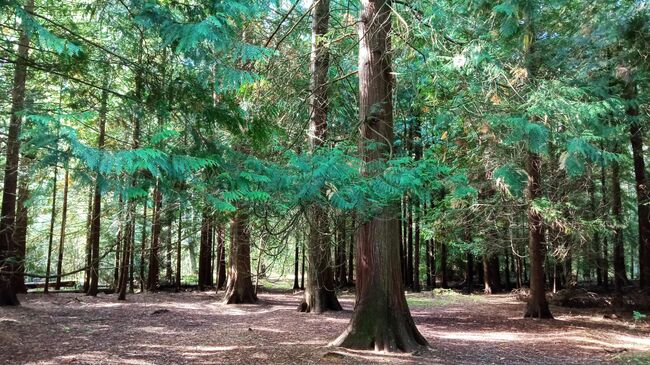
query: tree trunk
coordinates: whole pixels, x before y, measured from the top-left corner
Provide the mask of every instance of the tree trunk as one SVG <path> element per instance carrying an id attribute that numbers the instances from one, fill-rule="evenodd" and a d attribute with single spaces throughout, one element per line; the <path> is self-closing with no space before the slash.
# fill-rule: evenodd
<path id="1" fill-rule="evenodd" d="M 639 235 L 639 284 L 641 288 L 650 289 L 650 188 L 646 176 L 643 147 L 643 137 L 644 133 L 642 125 L 639 121 L 639 111 L 635 104 L 631 104 L 627 109 L 627 116 L 633 120 L 630 126 L 630 139 L 632 147 L 635 177 L 635 184 L 637 199 L 637 211 Z M 625 89 L 624 98 L 629 100 L 633 100 L 637 98 L 637 89 L 636 84 L 632 82 L 628 82 Z"/>
<path id="2" fill-rule="evenodd" d="M 157 291 L 159 284 L 160 261 L 159 256 L 160 242 L 161 224 L 160 217 L 161 219 L 162 201 L 162 193 L 160 190 L 160 182 L 158 181 L 154 190 L 154 203 L 153 212 L 151 245 L 149 253 L 149 264 L 148 271 L 147 290 L 151 292 Z"/>
<path id="3" fill-rule="evenodd" d="M 353 213 L 352 223 L 352 227 L 350 231 L 350 235 L 348 255 L 348 283 L 350 286 L 354 285 L 354 253 L 355 249 L 354 243 L 355 239 L 356 220 Z"/>
<path id="4" fill-rule="evenodd" d="M 226 267 L 226 262 L 225 239 L 225 232 L 222 223 L 220 223 L 217 228 L 217 240 L 219 260 L 218 261 L 217 289 L 218 290 L 223 289 L 225 285 L 227 276 Z"/>
<path id="5" fill-rule="evenodd" d="M 205 291 L 209 285 L 209 277 L 211 274 L 210 270 L 211 262 L 211 242 L 210 238 L 211 228 L 211 223 L 207 212 L 204 212 L 202 218 L 200 238 L 199 255 L 198 282 L 198 287 L 200 291 Z"/>
<path id="6" fill-rule="evenodd" d="M 471 251 L 467 251 L 467 257 L 465 269 L 465 290 L 467 290 L 467 294 L 472 294 L 473 289 L 472 286 L 474 283 L 474 256 Z M 443 288 L 447 288 L 444 285 Z M 443 246 L 444 248 L 444 243 Z"/>
<path id="7" fill-rule="evenodd" d="M 406 286 L 409 290 L 414 288 L 414 252 L 413 229 L 413 202 L 411 198 L 407 196 L 407 248 L 406 246 L 407 255 L 406 260 L 407 258 L 406 266 L 407 270 L 406 277 Z"/>
<path id="8" fill-rule="evenodd" d="M 524 315 L 525 318 L 545 318 L 549 319 L 553 318 L 549 308 L 545 293 L 544 270 L 544 255 L 542 246 L 544 241 L 543 224 L 541 215 L 532 206 L 532 202 L 541 196 L 541 157 L 536 153 L 532 152 L 528 152 L 526 170 L 528 175 L 527 196 L 529 201 L 528 214 L 529 236 L 530 276 L 530 297 L 527 303 Z"/>
<path id="9" fill-rule="evenodd" d="M 176 261 L 175 280 L 176 292 L 180 291 L 181 287 L 181 269 L 182 247 L 182 227 L 183 209 L 182 204 L 179 204 L 179 212 L 177 228 L 177 234 L 176 257 Z"/>
<path id="10" fill-rule="evenodd" d="M 224 300 L 226 304 L 242 304 L 255 303 L 257 300 L 251 277 L 250 241 L 249 220 L 248 215 L 244 210 L 244 208 L 240 206 L 232 219 L 231 228 L 230 262 L 229 269 L 228 281 Z"/>
<path id="11" fill-rule="evenodd" d="M 330 265 L 331 253 L 328 231 L 328 218 L 327 211 L 316 203 L 310 206 L 308 211 L 309 229 L 307 246 L 309 263 L 308 270 L 308 278 L 303 300 L 299 307 L 299 311 L 306 312 L 321 313 L 328 310 L 338 311 L 342 309 L 336 297 L 334 282 L 334 271 Z M 327 136 L 328 92 L 329 51 L 323 38 L 328 33 L 330 14 L 330 0 L 320 0 L 314 5 L 312 17 L 311 83 L 312 96 L 310 102 L 309 141 L 311 153 L 324 144 Z M 337 260 L 341 257 L 337 254 Z"/>
<path id="12" fill-rule="evenodd" d="M 7 264 L 15 259 L 17 248 L 13 238 L 15 225 L 18 168 L 20 153 L 20 146 L 21 114 L 24 108 L 28 58 L 29 54 L 29 33 L 23 29 L 20 33 L 18 48 L 18 55 L 14 70 L 13 85 L 11 92 L 12 104 L 7 138 L 6 142 L 7 146 L 2 196 L 2 203 L 0 217 L 0 271 L 4 272 L 6 264 L 9 274 L 0 273 L 0 306 L 10 305 L 15 306 L 20 304 L 16 294 L 16 289 L 13 284 L 15 280 L 12 273 L 15 265 Z M 34 0 L 28 0 L 24 7 L 26 12 L 32 12 L 34 8 Z"/>
<path id="13" fill-rule="evenodd" d="M 415 205 L 416 212 L 414 236 L 413 273 L 413 292 L 421 292 L 420 275 L 420 250 L 421 242 L 420 237 L 420 213 L 421 215 L 419 204 Z"/>
<path id="14" fill-rule="evenodd" d="M 345 331 L 333 344 L 342 347 L 358 349 L 373 349 L 377 351 L 399 351 L 412 352 L 428 344 L 419 332 L 412 318 L 405 298 L 401 275 L 399 251 L 399 205 L 385 206 L 379 214 L 363 222 L 358 232 L 356 279 L 356 306 L 349 325 Z M 391 0 L 361 0 L 363 8 L 359 25 L 360 48 L 359 53 L 360 124 L 361 142 L 359 148 L 362 160 L 367 163 L 385 160 L 392 150 L 393 131 L 392 82 L 390 51 L 391 11 Z M 367 148 L 366 142 L 375 144 L 374 148 Z"/>
<path id="15" fill-rule="evenodd" d="M 616 293 L 622 293 L 623 287 L 627 281 L 625 269 L 623 226 L 622 195 L 620 184 L 620 166 L 618 162 L 614 160 L 612 168 L 612 211 L 616 224 L 614 231 L 614 248 L 613 252 L 614 282 Z"/>
<path id="16" fill-rule="evenodd" d="M 300 286 L 301 290 L 305 290 L 305 270 L 306 262 L 305 245 L 303 241 L 302 244 L 302 256 L 301 275 L 301 284 Z"/>
<path id="17" fill-rule="evenodd" d="M 90 236 L 92 222 L 93 212 L 94 188 L 91 188 L 89 197 L 88 201 L 88 205 L 86 221 L 86 268 L 84 271 L 84 282 L 82 290 L 86 293 L 88 292 L 90 285 L 91 268 L 92 264 L 92 260 L 91 235 Z"/>
<path id="18" fill-rule="evenodd" d="M 101 215 L 101 183 L 103 178 L 97 169 L 93 195 L 92 212 L 90 231 L 90 245 L 91 257 L 90 280 L 88 291 L 86 293 L 90 296 L 96 296 L 98 292 L 100 257 L 99 251 L 100 247 Z M 105 142 L 106 121 L 107 117 L 109 93 L 107 88 L 108 84 L 109 74 L 106 70 L 103 83 L 104 87 L 102 91 L 99 114 L 99 125 L 98 150 L 103 151 Z"/>
<path id="19" fill-rule="evenodd" d="M 146 198 L 145 198 L 143 210 L 143 214 L 142 231 L 141 239 L 140 262 L 139 272 L 140 282 L 140 289 L 142 293 L 145 289 L 145 272 L 146 250 L 146 245 L 147 237 L 146 228 L 148 224 L 147 218 L 148 194 Z"/>
<path id="20" fill-rule="evenodd" d="M 13 237 L 16 249 L 15 252 L 16 263 L 13 271 L 14 273 L 12 277 L 13 287 L 16 293 L 28 293 L 24 281 L 26 246 L 28 223 L 28 208 L 26 204 L 30 197 L 27 159 L 23 159 L 25 161 L 21 163 L 24 175 L 20 178 L 19 183 L 16 211 L 15 229 Z"/>
<path id="21" fill-rule="evenodd" d="M 58 253 L 57 268 L 57 276 L 55 286 L 55 290 L 60 290 L 61 284 L 61 279 L 63 263 L 64 253 L 65 238 L 66 228 L 67 214 L 68 200 L 69 178 L 69 172 L 67 168 L 64 177 L 64 190 L 62 208 L 61 226 L 60 233 L 60 237 Z"/>
<path id="22" fill-rule="evenodd" d="M 440 248 L 440 268 L 441 284 L 441 288 L 445 289 L 449 288 L 448 281 L 448 272 L 447 268 L 448 254 L 447 246 L 445 243 L 441 243 Z"/>
<path id="23" fill-rule="evenodd" d="M 128 279 L 128 270 L 130 261 L 131 249 L 131 237 L 133 234 L 134 225 L 131 224 L 134 212 L 135 212 L 135 205 L 133 201 L 129 201 L 127 204 L 127 209 L 125 229 L 123 233 L 123 244 L 122 242 L 123 251 L 121 255 L 120 271 L 117 289 L 118 293 L 118 300 L 126 300 L 127 285 Z"/>
<path id="24" fill-rule="evenodd" d="M 299 244 L 297 236 L 296 237 L 295 246 L 294 267 L 294 279 L 293 290 L 297 290 L 300 289 L 299 280 L 299 263 L 300 259 L 299 252 Z"/>
<path id="25" fill-rule="evenodd" d="M 51 270 L 51 259 L 53 247 L 54 232 L 54 228 L 56 215 L 56 208 L 57 186 L 57 180 L 58 166 L 55 164 L 53 179 L 52 204 L 51 211 L 49 232 L 48 239 L 48 246 L 46 266 L 46 274 L 44 288 L 44 293 L 49 293 L 49 286 Z"/>

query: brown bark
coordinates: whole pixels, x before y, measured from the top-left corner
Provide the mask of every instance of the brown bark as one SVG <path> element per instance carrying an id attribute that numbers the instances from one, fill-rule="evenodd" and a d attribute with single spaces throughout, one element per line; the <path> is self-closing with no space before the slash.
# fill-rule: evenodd
<path id="1" fill-rule="evenodd" d="M 16 210 L 15 228 L 13 237 L 15 245 L 15 256 L 16 262 L 13 271 L 14 273 L 12 277 L 13 287 L 16 293 L 27 293 L 27 289 L 25 285 L 24 280 L 26 245 L 28 225 L 28 208 L 26 204 L 30 197 L 28 169 L 27 164 L 27 159 L 23 158 L 21 164 L 24 175 L 20 177 L 18 191 Z"/>
<path id="2" fill-rule="evenodd" d="M 414 280 L 413 282 L 414 275 L 413 258 L 414 254 L 413 245 L 413 203 L 410 197 L 407 197 L 406 201 L 407 201 L 407 224 L 406 259 L 406 288 L 413 289 Z"/>
<path id="3" fill-rule="evenodd" d="M 416 205 L 416 213 L 414 235 L 414 244 L 413 251 L 414 249 L 413 260 L 413 292 L 421 292 L 420 275 L 420 248 L 421 244 L 420 229 L 420 212 L 419 205 Z"/>
<path id="4" fill-rule="evenodd" d="M 148 224 L 147 217 L 148 195 L 144 202 L 143 213 L 142 232 L 141 237 L 140 260 L 139 274 L 140 284 L 140 290 L 144 292 L 146 284 L 145 275 L 146 251 L 146 247 L 147 235 L 146 228 Z"/>
<path id="5" fill-rule="evenodd" d="M 352 228 L 350 231 L 350 235 L 348 255 L 348 284 L 352 286 L 354 283 L 354 254 L 355 228 L 356 221 L 353 215 L 352 224 Z"/>
<path id="6" fill-rule="evenodd" d="M 27 30 L 22 30 L 19 37 L 18 55 L 14 70 L 13 85 L 11 92 L 12 104 L 7 138 L 6 142 L 7 146 L 2 196 L 2 204 L 0 212 L 0 272 L 9 271 L 9 274 L 0 273 L 0 306 L 9 305 L 14 306 L 20 304 L 13 284 L 14 280 L 12 272 L 16 265 L 15 255 L 18 250 L 13 238 L 15 225 L 18 168 L 20 153 L 20 147 L 21 113 L 24 108 L 28 58 L 29 54 L 29 36 Z M 34 7 L 34 0 L 28 0 L 24 7 L 25 11 L 32 12 Z"/>
<path id="7" fill-rule="evenodd" d="M 308 209 L 307 215 L 309 223 L 309 229 L 307 245 L 308 267 L 307 283 L 303 300 L 298 309 L 302 312 L 320 313 L 330 310 L 337 311 L 342 309 L 336 297 L 334 282 L 334 271 L 331 264 L 331 252 L 329 236 L 329 225 L 327 212 L 315 202 Z M 324 38 L 328 31 L 330 15 L 330 0 L 320 0 L 313 6 L 312 21 L 311 78 L 311 90 L 309 131 L 308 135 L 311 153 L 324 144 L 327 135 L 328 97 L 328 87 L 329 51 Z M 337 261 L 341 257 L 337 254 Z"/>
<path id="8" fill-rule="evenodd" d="M 157 290 L 159 286 L 159 277 L 160 263 L 159 254 L 160 244 L 161 222 L 160 222 L 162 206 L 162 193 L 160 190 L 160 182 L 157 182 L 153 195 L 154 195 L 154 205 L 152 217 L 152 230 L 151 245 L 149 253 L 148 279 L 147 282 L 147 290 L 152 292 Z"/>
<path id="9" fill-rule="evenodd" d="M 117 288 L 118 292 L 118 300 L 126 300 L 127 285 L 128 279 L 128 272 L 130 264 L 131 244 L 134 227 L 131 223 L 133 220 L 133 215 L 135 211 L 135 203 L 131 200 L 127 205 L 126 223 L 123 235 L 123 245 L 122 243 L 123 251 L 121 257 L 119 279 Z"/>
<path id="10" fill-rule="evenodd" d="M 179 213 L 177 227 L 177 235 L 176 254 L 176 258 L 175 283 L 176 291 L 180 291 L 181 285 L 181 273 L 182 245 L 182 228 L 183 208 L 181 204 L 179 204 Z"/>
<path id="11" fill-rule="evenodd" d="M 299 280 L 299 263 L 300 259 L 299 252 L 299 244 L 297 236 L 296 238 L 295 245 L 294 266 L 294 279 L 293 290 L 297 290 L 300 289 Z"/>
<path id="12" fill-rule="evenodd" d="M 90 237 L 93 212 L 94 188 L 90 188 L 90 194 L 88 200 L 88 204 L 86 222 L 86 268 L 84 271 L 84 281 L 82 290 L 86 293 L 88 292 L 90 284 L 90 277 L 92 262 L 92 254 L 91 241 Z"/>
<path id="13" fill-rule="evenodd" d="M 217 238 L 218 256 L 219 254 L 218 262 L 217 285 L 217 290 L 223 289 L 226 283 L 227 276 L 226 267 L 226 261 L 225 238 L 225 232 L 222 224 L 220 223 L 217 228 Z"/>
<path id="14" fill-rule="evenodd" d="M 466 271 L 465 276 L 466 274 L 465 280 L 466 290 L 467 294 L 471 294 L 473 290 L 474 265 L 474 257 L 471 251 L 467 251 L 466 256 Z"/>
<path id="15" fill-rule="evenodd" d="M 440 244 L 440 270 L 441 284 L 441 288 L 445 289 L 449 288 L 448 281 L 448 268 L 447 270 L 448 253 L 447 246 L 444 242 Z"/>
<path id="16" fill-rule="evenodd" d="M 204 212 L 202 219 L 200 235 L 198 279 L 198 287 L 200 291 L 204 291 L 208 289 L 209 284 L 209 278 L 212 274 L 210 269 L 212 257 L 211 246 L 211 221 L 208 213 Z"/>
<path id="17" fill-rule="evenodd" d="M 49 286 L 51 270 L 51 259 L 53 247 L 54 229 L 56 214 L 57 183 L 57 178 L 58 168 L 55 164 L 53 179 L 52 203 L 51 210 L 50 223 L 48 239 L 48 245 L 46 267 L 46 273 L 44 289 L 44 293 L 49 293 Z"/>
<path id="18" fill-rule="evenodd" d="M 606 288 L 609 284 L 609 267 L 608 248 L 608 244 L 607 237 L 603 235 L 602 250 L 603 250 L 602 255 L 600 258 L 600 263 L 599 268 L 601 269 L 602 285 Z M 603 163 L 601 163 L 601 172 L 600 176 L 601 188 L 601 204 L 604 208 L 608 206 L 606 177 L 606 171 Z M 605 215 L 607 214 L 605 209 Z M 600 147 L 603 149 L 603 146 Z"/>
<path id="19" fill-rule="evenodd" d="M 99 248 L 100 244 L 101 216 L 101 182 L 102 178 L 98 168 L 93 194 L 92 213 L 89 239 L 90 237 L 91 265 L 89 278 L 90 280 L 88 291 L 86 293 L 90 296 L 96 296 L 98 291 L 99 276 L 100 258 Z M 109 93 L 106 88 L 102 90 L 99 115 L 99 125 L 98 148 L 101 152 L 104 147 Z M 109 74 L 106 70 L 104 77 L 103 85 L 106 87 L 108 83 Z"/>
<path id="20" fill-rule="evenodd" d="M 363 222 L 357 234 L 356 305 L 349 325 L 343 334 L 332 343 L 337 346 L 358 349 L 373 349 L 379 351 L 399 351 L 412 352 L 428 344 L 419 332 L 411 316 L 404 293 L 399 254 L 399 205 L 383 207 L 381 213 Z M 361 142 L 359 148 L 363 162 L 370 163 L 386 159 L 392 152 L 393 129 L 392 82 L 390 53 L 391 9 L 389 0 L 361 0 L 363 8 L 359 25 L 360 48 L 359 53 L 360 124 Z M 375 148 L 365 148 L 367 142 L 381 145 Z"/>
<path id="21" fill-rule="evenodd" d="M 613 265 L 614 267 L 614 285 L 617 293 L 622 293 L 623 287 L 627 282 L 627 278 L 625 270 L 624 244 L 623 233 L 623 226 L 622 195 L 620 184 L 620 166 L 618 162 L 613 161 L 611 181 L 612 187 L 612 212 L 616 225 L 614 231 Z"/>
<path id="22" fill-rule="evenodd" d="M 631 104 L 627 109 L 626 114 L 631 119 L 630 128 L 630 139 L 632 148 L 633 156 L 635 179 L 635 186 L 637 198 L 637 210 L 639 237 L 639 284 L 641 288 L 650 289 L 650 188 L 648 184 L 646 176 L 644 154 L 643 150 L 644 146 L 643 139 L 644 132 L 642 125 L 639 121 L 639 111 L 637 105 Z M 637 98 L 637 85 L 631 80 L 626 83 L 623 97 L 628 100 L 633 100 Z"/>
<path id="23" fill-rule="evenodd" d="M 231 233 L 230 260 L 227 287 L 224 300 L 226 304 L 242 304 L 255 303 L 257 299 L 253 285 L 251 276 L 250 240 L 249 219 L 244 207 L 239 206 L 237 211 L 233 217 L 231 223 Z"/>
<path id="24" fill-rule="evenodd" d="M 57 271 L 57 275 L 55 285 L 55 290 L 60 290 L 62 270 L 64 254 L 65 237 L 66 231 L 67 214 L 68 200 L 69 178 L 69 172 L 67 168 L 64 177 L 64 188 L 62 208 L 62 212 L 60 234 L 59 247 L 58 252 Z"/>
<path id="25" fill-rule="evenodd" d="M 544 270 L 544 255 L 542 246 L 544 241 L 543 224 L 541 215 L 532 206 L 532 202 L 541 196 L 541 157 L 536 153 L 532 152 L 528 152 L 526 168 L 528 176 L 528 182 L 526 190 L 529 202 L 528 213 L 529 239 L 530 273 L 530 296 L 525 309 L 524 317 L 541 318 L 545 318 L 549 319 L 553 318 L 549 308 L 545 293 Z"/>

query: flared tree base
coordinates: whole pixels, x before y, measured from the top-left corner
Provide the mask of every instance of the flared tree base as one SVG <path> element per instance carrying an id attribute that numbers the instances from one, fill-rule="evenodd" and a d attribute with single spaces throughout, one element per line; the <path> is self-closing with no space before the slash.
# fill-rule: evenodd
<path id="1" fill-rule="evenodd" d="M 548 303 L 541 303 L 543 304 L 536 303 L 532 303 L 528 302 L 526 306 L 524 314 L 524 318 L 550 319 L 554 318 L 549 308 Z"/>
<path id="2" fill-rule="evenodd" d="M 312 294 L 306 292 L 305 297 L 298 307 L 298 312 L 319 314 L 328 311 L 341 311 L 342 309 L 334 291 L 324 289 Z"/>
<path id="3" fill-rule="evenodd" d="M 11 287 L 8 281 L 4 280 L 0 280 L 0 306 L 16 306 L 20 305 L 20 301 L 19 301 L 15 291 Z"/>
<path id="4" fill-rule="evenodd" d="M 374 312 L 372 306 L 366 310 L 359 308 L 355 311 L 352 321 L 346 330 L 334 341 L 329 345 L 351 349 L 362 350 L 370 350 L 386 352 L 405 352 L 410 353 L 426 349 L 428 345 L 427 341 L 419 332 L 412 318 L 408 312 L 397 311 L 377 316 L 378 313 Z"/>
<path id="5" fill-rule="evenodd" d="M 252 287 L 248 288 L 228 288 L 225 295 L 224 304 L 255 304 L 258 300 L 258 299 Z"/>

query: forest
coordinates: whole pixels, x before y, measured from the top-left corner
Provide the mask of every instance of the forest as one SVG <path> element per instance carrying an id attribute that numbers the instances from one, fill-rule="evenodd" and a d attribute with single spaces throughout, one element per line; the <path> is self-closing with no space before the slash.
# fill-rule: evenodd
<path id="1" fill-rule="evenodd" d="M 0 89 L 0 175 L 0 364 L 650 364 L 650 144 L 650 2 L 643 0 L 0 0 Z"/>

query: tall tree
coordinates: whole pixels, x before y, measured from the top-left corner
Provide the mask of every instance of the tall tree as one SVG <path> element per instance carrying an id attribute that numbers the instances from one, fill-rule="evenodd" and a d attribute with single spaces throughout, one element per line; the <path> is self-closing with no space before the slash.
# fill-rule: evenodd
<path id="1" fill-rule="evenodd" d="M 21 30 L 18 43 L 18 55 L 15 65 L 11 94 L 12 102 L 8 133 L 6 142 L 7 146 L 2 196 L 2 204 L 0 214 L 0 306 L 10 305 L 14 306 L 20 304 L 13 283 L 12 271 L 16 268 L 15 259 L 17 249 L 14 237 L 19 160 L 20 156 L 20 135 L 22 120 L 22 113 L 24 109 L 28 59 L 30 46 L 29 32 L 26 28 Z M 34 0 L 28 0 L 23 8 L 27 13 L 34 11 Z"/>
<path id="2" fill-rule="evenodd" d="M 61 279 L 63 264 L 65 242 L 68 205 L 69 176 L 69 170 L 66 168 L 64 178 L 64 190 L 63 195 L 61 223 L 59 243 L 58 253 L 57 268 L 57 275 L 55 285 L 55 290 L 59 290 L 61 286 Z"/>
<path id="3" fill-rule="evenodd" d="M 357 291 L 356 306 L 346 331 L 332 344 L 348 348 L 411 352 L 428 343 L 419 332 L 412 318 L 405 298 L 401 276 L 399 249 L 400 240 L 399 233 L 398 206 L 383 207 L 380 213 L 362 223 L 358 231 L 357 248 L 356 287 Z M 359 23 L 359 74 L 361 143 L 359 147 L 362 159 L 366 164 L 384 160 L 390 155 L 394 138 L 392 96 L 393 85 L 391 67 L 391 0 L 362 0 L 362 10 Z M 368 149 L 367 142 L 379 145 Z"/>
<path id="4" fill-rule="evenodd" d="M 307 246 L 309 263 L 308 270 L 308 278 L 303 300 L 299 307 L 299 311 L 319 313 L 330 310 L 338 311 L 342 309 L 336 296 L 334 284 L 334 273 L 331 266 L 331 250 L 329 236 L 329 225 L 327 211 L 317 203 L 310 205 L 308 213 L 309 229 Z M 311 93 L 309 130 L 308 135 L 311 152 L 324 145 L 327 133 L 328 89 L 329 52 L 325 37 L 328 32 L 330 15 L 330 0 L 316 0 L 313 6 L 312 21 L 311 78 Z"/>
<path id="5" fill-rule="evenodd" d="M 252 282 L 250 252 L 250 237 L 249 218 L 244 207 L 239 206 L 231 221 L 231 231 L 230 260 L 227 287 L 224 300 L 226 304 L 239 304 L 254 303 L 258 300 Z"/>

